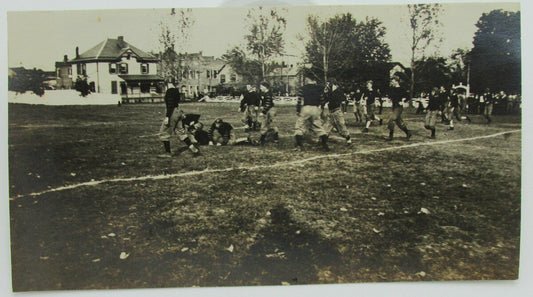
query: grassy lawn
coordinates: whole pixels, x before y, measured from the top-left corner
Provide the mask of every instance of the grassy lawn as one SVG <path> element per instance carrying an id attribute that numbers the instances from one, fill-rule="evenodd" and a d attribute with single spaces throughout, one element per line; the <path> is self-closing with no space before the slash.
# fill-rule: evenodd
<path id="1" fill-rule="evenodd" d="M 429 133 L 423 127 L 423 117 L 407 109 L 403 115 L 414 136 L 408 143 L 398 128 L 395 141 L 385 142 L 387 126 L 373 126 L 368 134 L 359 133 L 362 127 L 349 112 L 345 116 L 355 144 L 347 146 L 341 138 L 332 136 L 330 157 L 312 159 L 323 154 L 309 139 L 304 152 L 295 151 L 292 134 L 296 117 L 294 107 L 278 107 L 277 121 L 281 136 L 279 144 L 269 143 L 265 146 L 202 147 L 200 156 L 193 158 L 188 151 L 169 159 L 156 158 L 164 150 L 156 135 L 164 113 L 164 105 L 80 106 L 53 107 L 9 104 L 9 164 L 13 286 L 15 291 L 38 290 L 155 287 L 229 286 L 441 280 L 516 279 L 518 275 L 520 232 L 521 133 L 510 133 L 487 138 L 445 143 L 436 142 L 488 135 L 522 128 L 520 116 L 495 116 L 492 125 L 486 125 L 482 116 L 474 116 L 472 123 L 458 123 L 454 131 L 441 124 L 437 127 L 437 140 L 428 139 Z M 219 115 L 236 127 L 241 127 L 237 105 L 225 103 L 183 104 L 183 111 L 201 113 L 203 122 L 209 124 Z M 65 186 L 132 177 L 139 179 L 101 183 L 30 195 Z M 176 175 L 158 179 L 141 179 L 146 176 L 168 175 L 205 170 L 195 175 Z M 175 150 L 184 145 L 175 140 L 172 145 Z M 386 120 L 391 111 L 385 108 L 383 116 Z M 426 145 L 402 147 L 415 142 Z M 238 130 L 237 137 L 245 136 L 244 130 Z M 309 158 L 306 162 L 285 163 Z"/>

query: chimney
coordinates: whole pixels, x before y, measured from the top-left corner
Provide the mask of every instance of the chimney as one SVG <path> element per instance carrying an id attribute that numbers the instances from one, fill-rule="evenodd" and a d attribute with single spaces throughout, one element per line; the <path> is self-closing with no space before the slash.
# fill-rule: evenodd
<path id="1" fill-rule="evenodd" d="M 66 63 L 68 60 L 68 55 L 64 55 L 64 62 Z"/>
<path id="2" fill-rule="evenodd" d="M 77 45 L 76 50 L 76 58 L 79 58 L 79 48 Z"/>
<path id="3" fill-rule="evenodd" d="M 117 37 L 118 41 L 123 42 L 124 41 L 124 37 L 123 36 L 119 36 Z"/>

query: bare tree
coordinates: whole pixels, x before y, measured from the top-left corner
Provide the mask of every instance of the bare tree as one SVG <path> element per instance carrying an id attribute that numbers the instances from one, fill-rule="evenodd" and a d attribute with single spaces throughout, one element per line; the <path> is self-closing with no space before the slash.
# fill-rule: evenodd
<path id="1" fill-rule="evenodd" d="M 257 8 L 253 8 L 248 11 L 247 18 L 249 34 L 245 35 L 245 38 L 247 42 L 247 48 L 253 56 L 257 57 L 258 62 L 261 64 L 261 78 L 262 80 L 267 72 L 267 65 L 271 58 L 277 56 L 282 56 L 284 49 L 284 40 L 283 36 L 286 26 L 286 19 L 275 8 L 264 9 L 262 6 Z"/>
<path id="2" fill-rule="evenodd" d="M 415 63 L 419 55 L 424 55 L 424 52 L 431 42 L 435 40 L 437 37 L 436 33 L 440 25 L 438 17 L 442 7 L 440 4 L 408 4 L 410 26 L 412 35 L 411 36 L 411 57 L 410 64 L 411 70 L 410 97 L 412 98 L 414 94 L 415 76 Z"/>
<path id="3" fill-rule="evenodd" d="M 159 55 L 162 73 L 166 83 L 173 82 L 179 82 L 182 77 L 182 71 L 180 63 L 180 55 L 183 51 L 190 38 L 190 28 L 194 25 L 194 21 L 191 16 L 192 10 L 190 9 L 178 9 L 172 8 L 169 14 L 166 14 L 160 22 L 161 31 L 159 36 L 160 48 Z"/>

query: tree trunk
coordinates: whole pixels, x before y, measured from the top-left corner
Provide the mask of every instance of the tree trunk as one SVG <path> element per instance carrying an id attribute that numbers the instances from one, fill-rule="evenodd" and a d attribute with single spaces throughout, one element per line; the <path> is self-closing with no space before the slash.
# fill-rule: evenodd
<path id="1" fill-rule="evenodd" d="M 414 54 L 411 61 L 411 77 L 410 86 L 409 99 L 413 99 L 414 94 L 415 76 L 415 71 Z"/>
<path id="2" fill-rule="evenodd" d="M 324 84 L 326 84 L 327 80 L 328 76 L 327 78 L 329 68 L 327 56 L 326 47 L 325 45 L 323 48 L 323 61 L 324 79 Z"/>

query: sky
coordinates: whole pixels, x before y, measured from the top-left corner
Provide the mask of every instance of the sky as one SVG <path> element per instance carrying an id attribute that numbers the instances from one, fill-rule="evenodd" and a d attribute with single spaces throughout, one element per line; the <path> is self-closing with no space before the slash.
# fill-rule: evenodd
<path id="1" fill-rule="evenodd" d="M 27 68 L 40 68 L 44 70 L 53 70 L 55 61 L 60 61 L 66 53 L 70 58 L 74 57 L 76 45 L 80 48 L 80 54 L 108 38 L 116 38 L 123 35 L 126 41 L 145 51 L 156 51 L 160 48 L 159 43 L 160 23 L 169 12 L 169 8 L 139 8 L 137 9 L 122 9 L 48 10 L 44 11 L 20 10 L 9 10 L 7 22 L 8 62 L 9 67 L 23 66 Z M 284 6 L 282 13 L 286 16 L 287 24 L 285 35 L 286 44 L 285 49 L 287 56 L 282 59 L 295 64 L 303 54 L 304 43 L 297 36 L 306 36 L 306 19 L 309 14 L 317 15 L 324 20 L 338 13 L 351 12 L 357 20 L 363 20 L 367 17 L 375 17 L 382 21 L 387 30 L 385 40 L 390 46 L 393 61 L 408 64 L 410 56 L 409 43 L 410 29 L 408 23 L 407 7 L 404 3 L 400 5 L 380 5 L 316 6 Z M 183 49 L 188 52 L 202 51 L 205 55 L 219 57 L 235 45 L 244 45 L 244 36 L 247 32 L 245 18 L 250 7 L 193 8 L 191 15 L 195 22 L 190 32 L 192 37 Z M 426 55 L 449 56 L 455 48 L 471 48 L 474 34 L 476 30 L 475 24 L 481 15 L 494 9 L 502 9 L 512 11 L 520 11 L 520 4 L 516 2 L 477 3 L 442 3 L 443 9 L 440 18 L 442 25 L 439 30 L 443 40 L 437 49 L 433 47 L 428 48 Z M 239 4 L 237 0 L 229 4 Z M 308 3 L 304 1 L 296 4 Z"/>

